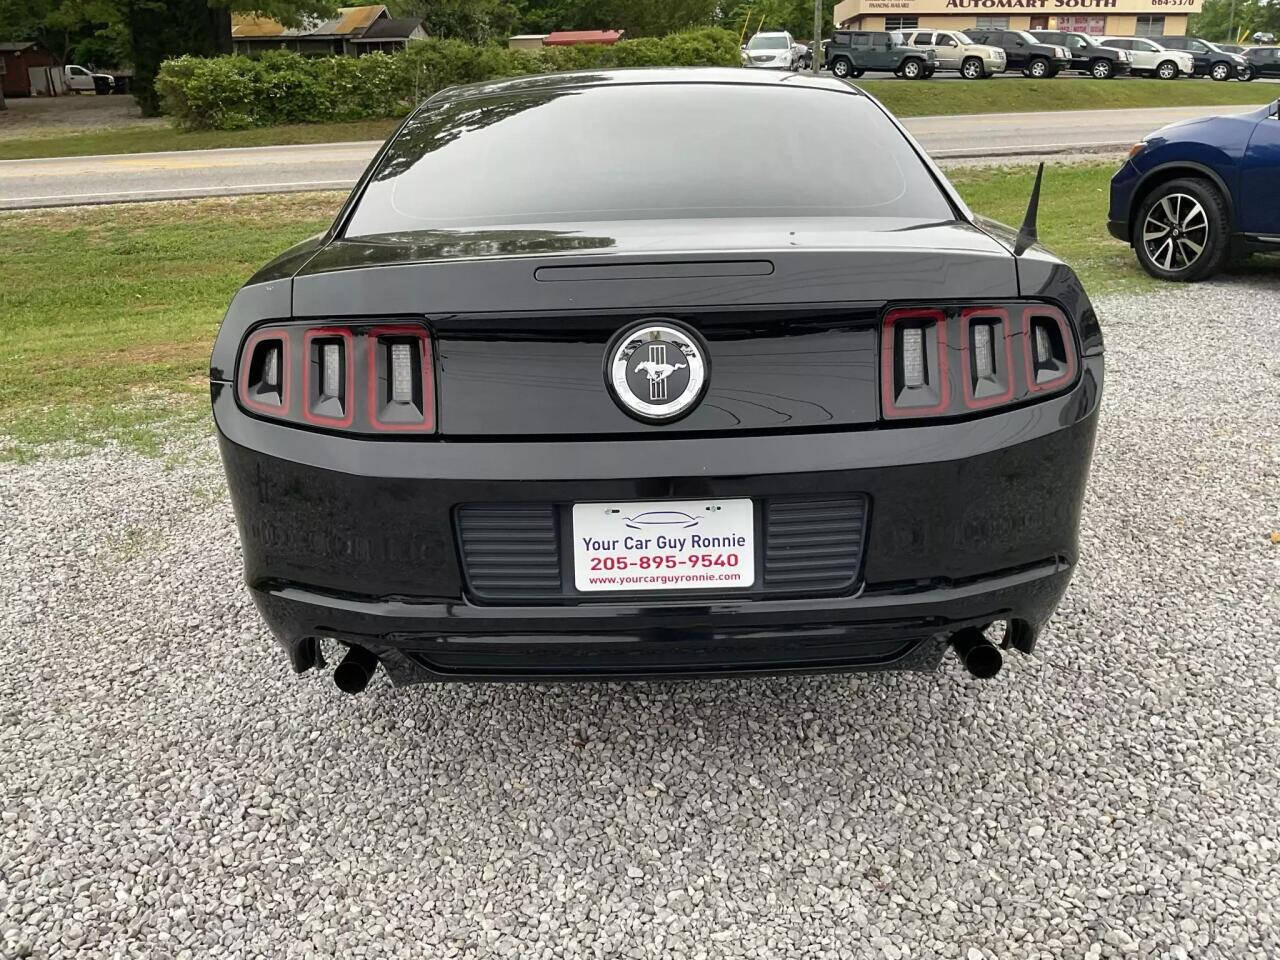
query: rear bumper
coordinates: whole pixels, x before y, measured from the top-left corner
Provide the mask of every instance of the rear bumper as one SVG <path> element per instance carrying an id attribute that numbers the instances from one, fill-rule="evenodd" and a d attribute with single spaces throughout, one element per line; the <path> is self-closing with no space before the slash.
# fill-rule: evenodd
<path id="1" fill-rule="evenodd" d="M 933 667 L 954 630 L 1004 619 L 1015 623 L 1013 643 L 1028 653 L 1068 584 L 1077 557 L 1077 533 L 1102 384 L 1102 358 L 1083 357 L 1080 380 L 1069 394 L 999 414 L 945 425 L 829 432 L 655 440 L 503 443 L 376 441 L 337 437 L 268 423 L 244 415 L 223 385 L 214 383 L 214 408 L 252 596 L 298 671 L 313 666 L 319 636 L 360 644 L 379 655 L 393 681 L 658 676 Z M 454 535 L 454 508 L 465 503 L 544 503 L 566 507 L 576 501 L 827 495 L 863 494 L 870 505 L 865 548 L 856 581 L 839 595 L 783 598 L 722 594 L 674 599 L 565 597 L 562 601 L 497 605 L 471 596 Z"/>
<path id="2" fill-rule="evenodd" d="M 348 598 L 280 585 L 250 591 L 256 603 L 299 672 L 313 665 L 312 636 L 332 637 L 370 649 L 396 684 L 432 681 L 693 677 L 744 674 L 928 670 L 937 667 L 950 635 L 966 626 L 982 627 L 1002 618 L 1017 622 L 1009 642 L 1030 653 L 1040 628 L 1056 607 L 1069 582 L 1074 563 L 1064 556 L 1035 565 L 968 583 L 864 591 L 855 596 L 817 600 L 682 603 L 678 605 L 597 604 L 575 607 L 480 608 L 466 604 L 427 603 Z"/>

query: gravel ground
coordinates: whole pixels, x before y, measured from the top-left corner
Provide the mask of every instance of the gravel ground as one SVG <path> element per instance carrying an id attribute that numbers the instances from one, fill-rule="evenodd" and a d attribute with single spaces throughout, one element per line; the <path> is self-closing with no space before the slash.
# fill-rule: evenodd
<path id="1" fill-rule="evenodd" d="M 131 127 L 154 127 L 168 125 L 165 119 L 141 117 L 140 110 L 132 96 L 116 95 L 105 96 L 71 95 L 63 97 L 11 97 L 6 100 L 6 109 L 0 112 L 0 140 L 57 135 Z"/>
<path id="2" fill-rule="evenodd" d="M 1086 515 L 1083 565 L 1036 658 L 1014 657 L 997 681 L 973 682 L 951 660 L 940 674 L 685 683 L 374 688 L 362 698 L 342 698 L 323 675 L 293 678 L 262 628 L 239 582 L 236 536 L 210 443 L 202 441 L 180 462 L 161 463 L 107 450 L 88 457 L 0 467 L 0 952 L 13 956 L 798 957 L 930 958 L 1275 957 L 1280 951 L 1280 628 L 1280 549 L 1268 535 L 1280 527 L 1280 285 L 1238 280 L 1103 301 L 1110 361 L 1104 421 Z"/>

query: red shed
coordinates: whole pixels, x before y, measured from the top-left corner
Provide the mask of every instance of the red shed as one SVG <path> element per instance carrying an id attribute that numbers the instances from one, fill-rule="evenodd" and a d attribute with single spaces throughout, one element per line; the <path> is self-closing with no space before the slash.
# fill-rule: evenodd
<path id="1" fill-rule="evenodd" d="M 594 44 L 611 45 L 616 43 L 622 38 L 624 30 L 586 30 L 584 31 L 559 31 L 548 34 L 543 40 L 543 45 L 553 46 L 558 45 L 569 46 L 583 44 Z"/>
<path id="2" fill-rule="evenodd" d="M 51 54 L 34 41 L 24 42 L 0 42 L 0 63 L 4 64 L 1 75 L 3 95 L 9 97 L 28 96 L 32 94 L 29 68 L 57 66 L 57 61 Z"/>

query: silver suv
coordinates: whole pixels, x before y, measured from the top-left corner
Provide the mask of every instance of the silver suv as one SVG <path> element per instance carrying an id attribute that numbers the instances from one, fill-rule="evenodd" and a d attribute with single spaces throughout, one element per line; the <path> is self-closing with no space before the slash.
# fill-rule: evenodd
<path id="1" fill-rule="evenodd" d="M 1006 70 L 1006 54 L 1002 48 L 974 42 L 963 32 L 956 30 L 920 30 L 904 32 L 905 42 L 912 47 L 930 49 L 935 53 L 937 69 L 958 71 L 965 79 L 981 79 Z"/>
<path id="2" fill-rule="evenodd" d="M 756 34 L 741 48 L 743 65 L 751 67 L 793 70 L 799 69 L 806 49 L 794 40 L 788 32 L 763 32 Z"/>

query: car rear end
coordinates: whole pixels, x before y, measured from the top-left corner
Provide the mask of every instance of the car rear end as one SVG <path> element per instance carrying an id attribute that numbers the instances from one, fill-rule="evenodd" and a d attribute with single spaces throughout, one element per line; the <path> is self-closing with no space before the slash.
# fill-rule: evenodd
<path id="1" fill-rule="evenodd" d="M 284 256 L 236 296 L 215 346 L 211 375 L 214 407 L 252 595 L 298 671 L 317 664 L 318 638 L 336 638 L 399 681 L 634 676 L 936 667 L 948 642 L 1004 621 L 1007 643 L 1029 652 L 1071 577 L 1102 381 L 1101 340 L 1092 308 L 1071 271 L 1038 247 L 1016 261 L 1004 236 L 970 221 L 961 203 L 877 104 L 842 84 L 591 83 L 552 88 L 517 84 L 430 103 L 389 143 L 330 234 Z M 817 123 L 833 137 L 825 161 L 796 145 L 762 155 L 749 149 L 763 126 Z M 687 407 L 668 417 L 660 391 L 687 392 L 696 356 L 702 381 Z M 662 355 L 627 351 L 655 326 L 666 331 Z M 618 356 L 631 383 L 614 383 Z M 850 184 L 846 163 L 865 171 Z"/>

